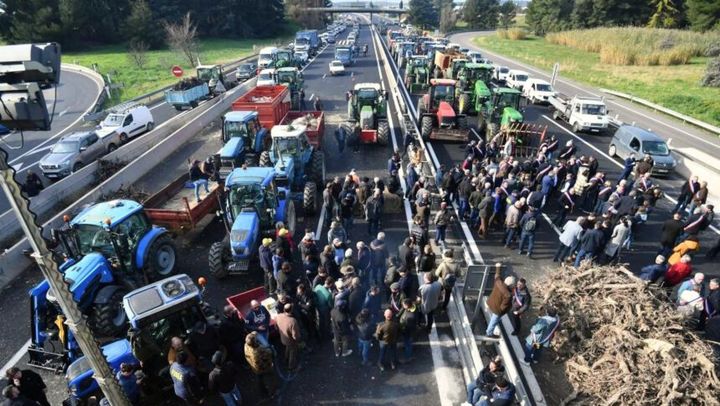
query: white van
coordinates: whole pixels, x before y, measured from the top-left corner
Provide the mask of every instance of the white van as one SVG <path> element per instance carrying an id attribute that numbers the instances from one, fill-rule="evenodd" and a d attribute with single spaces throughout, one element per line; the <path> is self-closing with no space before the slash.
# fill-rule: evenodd
<path id="1" fill-rule="evenodd" d="M 257 77 L 257 81 L 256 86 L 273 86 L 277 84 L 276 78 L 275 69 L 262 69 Z"/>
<path id="2" fill-rule="evenodd" d="M 526 81 L 522 91 L 524 97 L 532 104 L 543 103 L 548 105 L 550 97 L 555 96 L 555 91 L 550 83 L 541 79 L 531 78 Z"/>
<path id="3" fill-rule="evenodd" d="M 258 65 L 259 69 L 263 69 L 269 67 L 273 67 L 277 61 L 277 57 L 278 49 L 275 47 L 267 47 L 260 50 L 258 61 Z"/>
<path id="4" fill-rule="evenodd" d="M 133 137 L 145 132 L 150 131 L 154 128 L 154 120 L 150 110 L 147 106 L 141 104 L 131 103 L 127 103 L 114 108 L 99 125 L 95 132 L 101 139 L 113 133 L 119 134 L 120 141 L 124 143 Z"/>
<path id="5" fill-rule="evenodd" d="M 515 89 L 522 90 L 525 84 L 529 78 L 529 74 L 524 71 L 512 69 L 508 72 L 506 82 L 507 86 Z"/>

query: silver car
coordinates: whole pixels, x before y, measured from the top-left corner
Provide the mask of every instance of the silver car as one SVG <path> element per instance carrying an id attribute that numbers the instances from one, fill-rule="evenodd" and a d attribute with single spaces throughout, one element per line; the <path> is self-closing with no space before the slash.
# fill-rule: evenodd
<path id="1" fill-rule="evenodd" d="M 652 171 L 652 175 L 668 175 L 673 172 L 677 164 L 677 160 L 673 157 L 669 147 L 665 141 L 653 132 L 637 127 L 629 125 L 621 125 L 612 137 L 608 150 L 608 154 L 612 157 L 617 156 L 624 160 L 632 154 L 638 159 L 642 159 L 644 155 L 649 155 L 653 159 L 654 163 Z"/>
<path id="2" fill-rule="evenodd" d="M 92 162 L 99 157 L 115 150 L 121 144 L 116 134 L 114 133 L 101 139 L 95 131 L 88 132 L 76 132 L 63 137 L 53 146 L 48 154 L 42 158 L 39 164 L 41 170 L 44 176 L 52 180 L 57 180 L 67 176 L 80 169 L 85 165 Z"/>

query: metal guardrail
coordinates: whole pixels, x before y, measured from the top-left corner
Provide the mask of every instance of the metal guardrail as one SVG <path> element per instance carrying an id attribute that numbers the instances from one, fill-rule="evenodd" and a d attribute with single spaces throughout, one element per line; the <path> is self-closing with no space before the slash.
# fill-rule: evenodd
<path id="1" fill-rule="evenodd" d="M 720 128 L 672 110 L 632 95 L 607 89 L 600 88 L 599 90 L 605 93 L 626 99 L 632 102 L 640 104 L 676 118 L 684 122 L 706 130 L 720 136 Z"/>

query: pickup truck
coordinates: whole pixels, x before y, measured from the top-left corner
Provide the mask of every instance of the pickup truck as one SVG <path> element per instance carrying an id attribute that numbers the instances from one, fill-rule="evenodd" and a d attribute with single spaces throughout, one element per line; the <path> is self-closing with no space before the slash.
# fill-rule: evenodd
<path id="1" fill-rule="evenodd" d="M 206 215 L 215 213 L 218 208 L 218 200 L 217 195 L 219 186 L 217 182 L 209 182 L 210 193 L 205 195 L 202 188 L 203 198 L 200 202 L 195 201 L 194 187 L 189 180 L 189 173 L 181 175 L 171 183 L 144 201 L 145 212 L 151 223 L 165 227 L 175 232 L 181 232 L 193 229 Z"/>
<path id="2" fill-rule="evenodd" d="M 185 107 L 195 108 L 199 103 L 202 100 L 210 96 L 210 92 L 208 83 L 203 83 L 196 86 L 183 90 L 167 90 L 165 93 L 165 99 L 167 103 L 171 105 L 177 110 L 181 110 Z"/>
<path id="3" fill-rule="evenodd" d="M 553 117 L 556 121 L 561 119 L 568 122 L 571 125 L 574 132 L 583 132 L 601 133 L 607 130 L 609 122 L 606 106 L 602 98 L 575 96 L 571 98 L 559 93 L 548 98 L 553 112 Z"/>

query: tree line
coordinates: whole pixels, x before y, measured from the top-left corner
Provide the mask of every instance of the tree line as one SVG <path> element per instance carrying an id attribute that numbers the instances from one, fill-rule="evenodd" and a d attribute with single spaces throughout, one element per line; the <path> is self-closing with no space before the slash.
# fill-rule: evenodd
<path id="1" fill-rule="evenodd" d="M 189 13 L 200 37 L 243 38 L 263 38 L 282 34 L 286 28 L 285 7 L 293 8 L 325 1 L 321 0 L 216 0 L 209 1 L 196 0 L 0 0 L 0 38 L 10 43 L 58 41 L 67 49 L 76 49 L 92 45 L 143 42 L 153 48 L 163 46 L 165 41 L 164 28 L 167 24 L 178 24 Z"/>

